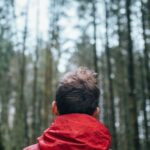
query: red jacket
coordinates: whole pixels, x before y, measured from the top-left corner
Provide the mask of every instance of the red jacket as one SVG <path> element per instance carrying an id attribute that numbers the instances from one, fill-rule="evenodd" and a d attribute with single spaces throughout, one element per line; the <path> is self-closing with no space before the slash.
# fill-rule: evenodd
<path id="1" fill-rule="evenodd" d="M 52 123 L 51 127 L 46 130 L 45 131 L 42 136 L 41 135 L 38 139 L 38 144 L 32 145 L 24 149 L 25 150 L 109 150 L 109 149 L 111 142 L 111 136 L 108 129 L 100 122 L 98 121 L 94 118 L 88 115 L 84 114 L 68 114 L 66 115 L 62 115 L 58 116 L 54 122 L 55 123 Z"/>

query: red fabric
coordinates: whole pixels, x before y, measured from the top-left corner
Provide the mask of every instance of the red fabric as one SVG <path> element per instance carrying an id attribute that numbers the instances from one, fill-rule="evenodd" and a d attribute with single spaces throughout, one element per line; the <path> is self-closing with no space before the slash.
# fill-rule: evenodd
<path id="1" fill-rule="evenodd" d="M 100 122 L 98 121 L 94 118 L 88 115 L 84 114 L 69 114 L 65 115 L 62 115 L 56 118 L 56 119 L 49 129 L 47 129 L 42 136 L 38 138 L 38 145 L 41 150 L 109 150 L 109 149 L 111 142 L 111 136 L 108 129 Z M 33 150 L 31 149 L 26 149 L 29 150 Z M 39 150 L 39 149 L 35 149 L 38 150 Z"/>

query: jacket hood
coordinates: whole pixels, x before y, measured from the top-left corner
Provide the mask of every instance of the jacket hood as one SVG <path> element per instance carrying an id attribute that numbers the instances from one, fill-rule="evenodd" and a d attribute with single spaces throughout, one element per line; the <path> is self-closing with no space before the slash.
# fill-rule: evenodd
<path id="1" fill-rule="evenodd" d="M 79 149 L 88 150 L 108 150 L 110 146 L 111 142 L 111 136 L 108 129 L 100 122 L 98 121 L 94 118 L 88 115 L 84 114 L 68 114 L 66 115 L 62 115 L 58 116 L 52 124 L 51 127 L 46 130 L 42 136 L 38 138 L 39 146 L 41 150 L 81 150 Z"/>

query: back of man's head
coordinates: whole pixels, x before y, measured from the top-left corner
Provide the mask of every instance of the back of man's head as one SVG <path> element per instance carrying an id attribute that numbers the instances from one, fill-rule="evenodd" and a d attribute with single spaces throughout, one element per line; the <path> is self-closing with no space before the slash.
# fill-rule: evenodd
<path id="1" fill-rule="evenodd" d="M 60 116 L 62 114 L 78 113 L 82 113 L 92 115 L 98 106 L 99 100 L 100 91 L 98 87 L 96 77 L 96 73 L 84 67 L 81 67 L 76 70 L 68 73 L 63 77 L 58 86 L 56 93 L 56 102 Z"/>

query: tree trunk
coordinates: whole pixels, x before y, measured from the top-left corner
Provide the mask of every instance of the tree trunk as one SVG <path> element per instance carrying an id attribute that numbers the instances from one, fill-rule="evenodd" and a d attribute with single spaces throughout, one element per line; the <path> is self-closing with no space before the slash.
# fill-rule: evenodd
<path id="1" fill-rule="evenodd" d="M 143 91 L 144 89 L 143 94 L 143 105 L 144 121 L 145 133 L 146 145 L 146 149 L 148 150 L 148 149 L 150 145 L 149 145 L 150 143 L 148 135 L 149 135 L 148 128 L 147 114 L 146 109 L 146 99 L 148 98 L 150 101 L 150 78 L 149 65 L 148 46 L 146 40 L 147 42 L 147 37 L 145 31 L 146 30 L 145 25 L 145 15 L 144 4 L 142 0 L 141 1 L 141 5 L 142 21 L 143 34 L 144 44 L 144 62 L 146 77 L 146 83 L 147 87 L 146 94 L 145 96 L 145 88 L 144 77 L 144 73 L 142 67 L 143 69 L 143 65 L 141 64 L 141 70 L 142 69 L 141 73 L 142 87 Z M 140 61 L 141 59 L 141 63 L 142 63 L 143 62 L 141 57 Z"/>
<path id="2" fill-rule="evenodd" d="M 40 12 L 39 7 L 39 0 L 37 0 L 37 4 L 36 17 L 37 17 L 36 20 L 36 45 L 35 54 L 34 69 L 34 73 L 33 88 L 33 98 L 32 105 L 33 109 L 32 107 L 33 112 L 31 113 L 33 113 L 32 116 L 33 114 L 32 119 L 32 140 L 35 141 L 36 141 L 36 138 L 37 134 L 35 133 L 39 132 L 37 130 L 37 125 L 38 127 L 37 121 L 36 121 L 38 117 L 36 113 L 37 113 L 37 102 L 38 104 L 37 99 L 37 82 L 38 72 L 38 68 L 37 64 L 38 66 L 39 54 L 39 17 L 40 13 L 39 10 Z"/>
<path id="3" fill-rule="evenodd" d="M 110 113 L 109 112 L 110 118 L 110 127 L 113 138 L 112 148 L 115 150 L 117 150 L 117 137 L 115 123 L 115 112 L 114 97 L 113 84 L 112 75 L 111 77 L 112 73 L 112 68 L 110 60 L 111 57 L 110 54 L 109 42 L 108 35 L 108 26 L 109 12 L 108 5 L 107 1 L 105 1 L 105 5 L 106 21 L 106 49 L 105 47 L 106 55 L 107 63 L 108 77 L 109 91 L 108 89 L 109 93 L 109 97 Z"/>
<path id="4" fill-rule="evenodd" d="M 97 42 L 96 31 L 97 33 L 96 22 L 96 4 L 95 0 L 93 0 L 92 3 L 92 10 L 93 24 L 93 29 L 94 29 L 93 33 L 93 37 L 94 41 L 93 45 L 94 57 L 93 56 L 94 64 L 94 68 L 96 73 L 98 73 L 98 63 L 97 54 L 97 50 L 96 46 Z"/>
<path id="5" fill-rule="evenodd" d="M 49 124 L 50 107 L 51 103 L 50 102 L 52 101 L 50 101 L 52 97 L 52 56 L 51 52 L 50 47 L 47 47 L 45 55 L 45 62 L 46 60 L 45 65 L 45 88 L 44 86 L 45 90 L 45 94 L 44 107 L 44 127 L 47 127 Z"/>
<path id="6" fill-rule="evenodd" d="M 118 55 L 119 61 L 117 61 L 118 66 L 119 66 L 118 70 L 118 74 L 119 78 L 117 77 L 116 76 L 117 80 L 116 82 L 119 82 L 120 87 L 119 85 L 117 92 L 118 90 L 119 99 L 120 97 L 119 104 L 119 109 L 120 131 L 120 135 L 121 136 L 116 139 L 120 141 L 120 145 L 118 145 L 118 147 L 122 146 L 122 150 L 128 150 L 129 148 L 129 141 L 128 134 L 127 134 L 129 130 L 127 116 L 128 118 L 127 104 L 127 100 L 126 102 L 127 96 L 127 91 L 121 87 L 127 87 L 126 84 L 127 86 L 125 79 L 126 79 L 125 66 L 125 62 L 124 57 L 122 53 L 123 49 L 122 42 L 123 41 L 122 36 L 121 26 L 120 19 L 121 19 L 120 12 L 121 7 L 120 4 L 120 0 L 117 0 L 117 7 L 118 5 L 117 13 L 117 17 L 118 35 L 118 49 L 119 57 Z M 123 31 L 125 32 L 124 29 Z"/>
<path id="7" fill-rule="evenodd" d="M 2 124 L 0 122 L 0 150 L 5 150 L 3 143 L 2 135 L 1 128 Z"/>
<path id="8" fill-rule="evenodd" d="M 147 125 L 148 121 L 147 118 L 146 103 L 146 98 L 145 87 L 144 76 L 143 63 L 143 59 L 140 55 L 139 61 L 140 63 L 141 73 L 140 71 L 141 75 L 141 85 L 142 99 L 143 99 L 142 104 L 142 108 L 144 119 L 144 123 L 143 121 L 144 127 L 144 131 L 145 139 L 144 142 L 145 140 L 144 145 L 146 150 L 150 149 L 149 148 L 149 147 L 148 143 L 149 145 L 148 140 L 148 123 Z"/>
<path id="9" fill-rule="evenodd" d="M 20 89 L 19 93 L 20 93 L 17 104 L 16 105 L 16 113 L 15 120 L 16 118 L 16 123 L 17 129 L 16 127 L 17 132 L 16 135 L 17 133 L 16 143 L 18 143 L 17 147 L 16 145 L 16 150 L 22 149 L 24 147 L 29 144 L 28 130 L 27 117 L 27 108 L 25 98 L 24 91 L 25 85 L 26 67 L 26 58 L 25 54 L 26 48 L 26 43 L 28 28 L 28 18 L 29 4 L 29 0 L 27 2 L 25 18 L 25 23 L 23 35 L 23 40 L 22 51 L 20 69 Z"/>
<path id="10" fill-rule="evenodd" d="M 127 35 L 128 41 L 127 45 L 128 61 L 128 79 L 129 97 L 128 101 L 129 107 L 130 128 L 131 138 L 131 150 L 139 150 L 140 148 L 139 138 L 139 134 L 137 118 L 137 107 L 135 91 L 135 86 L 134 69 L 133 51 L 133 45 L 131 37 L 131 9 L 130 11 L 131 4 L 131 0 L 126 0 L 126 7 L 127 23 L 128 37 Z"/>

